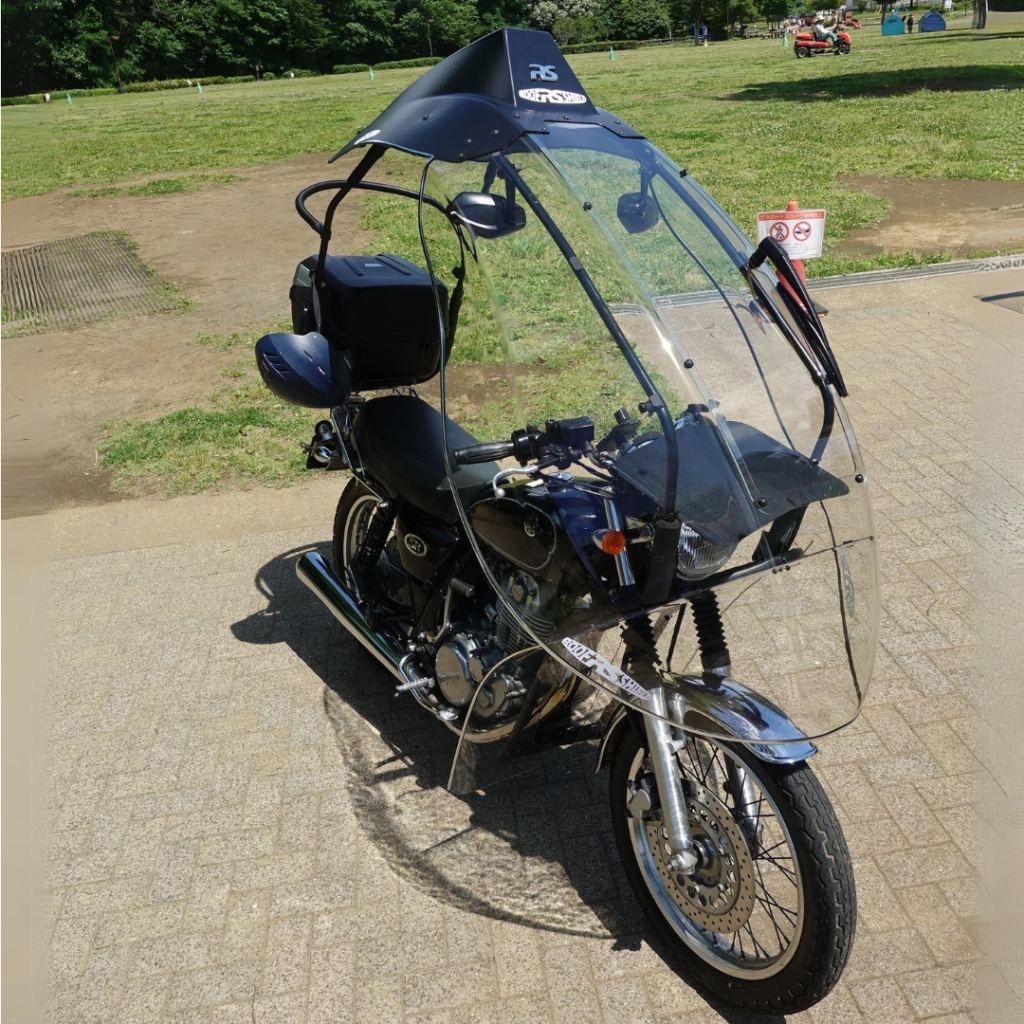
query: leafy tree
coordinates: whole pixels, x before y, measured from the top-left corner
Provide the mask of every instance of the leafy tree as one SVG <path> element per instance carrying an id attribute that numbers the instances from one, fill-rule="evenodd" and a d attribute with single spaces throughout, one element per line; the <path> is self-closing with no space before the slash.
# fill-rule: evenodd
<path id="1" fill-rule="evenodd" d="M 531 19 L 534 26 L 549 31 L 556 22 L 568 19 L 592 19 L 595 13 L 596 4 L 595 0 L 535 0 L 532 8 Z"/>
<path id="2" fill-rule="evenodd" d="M 557 43 L 562 46 L 591 41 L 596 38 L 596 23 L 592 17 L 567 17 L 558 19 L 551 27 L 551 33 Z"/>
<path id="3" fill-rule="evenodd" d="M 252 72 L 279 73 L 293 66 L 328 71 L 333 64 L 351 61 L 377 61 L 426 55 L 428 18 L 435 54 L 446 55 L 485 32 L 505 26 L 539 25 L 547 29 L 559 19 L 575 19 L 575 24 L 562 27 L 575 39 L 598 30 L 586 24 L 601 3 L 625 0 L 0 0 L 0 45 L 3 95 L 116 84 L 118 73 L 125 82 Z"/>
<path id="4" fill-rule="evenodd" d="M 792 0 L 761 0 L 760 6 L 762 15 L 769 21 L 774 22 L 779 22 L 788 16 L 793 6 Z"/>
<path id="5" fill-rule="evenodd" d="M 638 39 L 664 38 L 669 36 L 671 31 L 671 20 L 668 5 L 662 0 L 619 0 L 617 16 L 618 29 L 617 38 Z"/>
<path id="6" fill-rule="evenodd" d="M 390 0 L 329 0 L 325 5 L 325 14 L 335 28 L 337 42 L 336 51 L 339 62 L 374 61 L 387 59 L 393 50 L 393 31 L 397 16 L 396 4 Z"/>
<path id="7" fill-rule="evenodd" d="M 325 71 L 329 71 L 332 64 L 332 52 L 335 42 L 333 29 L 325 14 L 320 0 L 286 0 L 287 25 L 285 49 L 287 63 L 292 67 Z"/>

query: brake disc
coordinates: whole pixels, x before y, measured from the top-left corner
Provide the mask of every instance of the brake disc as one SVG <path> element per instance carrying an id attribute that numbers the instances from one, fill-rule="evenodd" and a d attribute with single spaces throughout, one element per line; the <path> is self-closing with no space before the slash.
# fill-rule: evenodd
<path id="1" fill-rule="evenodd" d="M 671 851 L 667 841 L 667 830 L 659 820 L 645 822 L 654 862 L 669 894 L 684 913 L 700 927 L 719 934 L 730 934 L 742 928 L 749 918 L 755 903 L 755 870 L 748 844 L 741 829 L 724 803 L 711 791 L 692 780 L 684 780 L 684 789 L 692 839 L 700 852 L 702 862 L 691 875 L 670 871 L 668 867 Z"/>

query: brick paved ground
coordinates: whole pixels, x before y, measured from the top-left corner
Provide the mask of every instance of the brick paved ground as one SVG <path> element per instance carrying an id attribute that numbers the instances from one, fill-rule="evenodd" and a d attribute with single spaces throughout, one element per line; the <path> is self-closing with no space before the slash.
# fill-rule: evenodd
<path id="1" fill-rule="evenodd" d="M 607 817 L 605 776 L 593 777 L 571 754 L 547 787 L 528 782 L 489 799 L 455 797 L 441 789 L 453 741 L 407 698 L 393 699 L 390 678 L 338 627 L 293 576 L 296 551 L 328 537 L 324 526 L 60 558 L 52 567 L 52 685 L 49 702 L 49 1018 L 56 1022 L 438 1022 L 742 1022 L 754 1018 L 712 1006 L 672 971 L 649 935 L 616 862 Z M 839 812 L 855 861 L 861 921 L 852 960 L 836 992 L 800 1020 L 823 1024 L 928 1020 L 962 1024 L 971 1019 L 972 964 L 978 955 L 974 797 L 980 765 L 974 754 L 976 679 L 972 658 L 971 491 L 983 471 L 971 460 L 970 352 L 981 341 L 970 302 L 948 302 L 949 282 L 827 292 L 830 330 L 852 388 L 851 407 L 868 462 L 883 556 L 884 608 L 879 663 L 866 711 L 851 729 L 824 743 L 815 764 Z M 139 512 L 158 521 L 161 506 L 144 505 Z"/>

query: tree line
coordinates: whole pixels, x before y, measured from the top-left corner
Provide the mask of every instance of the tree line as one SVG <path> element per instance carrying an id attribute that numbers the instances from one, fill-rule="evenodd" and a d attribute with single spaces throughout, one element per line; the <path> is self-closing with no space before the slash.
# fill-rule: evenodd
<path id="1" fill-rule="evenodd" d="M 89 0 L 0 0 L 0 38 L 2 90 L 4 97 L 64 88 L 117 87 L 119 83 L 189 77 L 278 74 L 299 69 L 328 73 L 337 63 L 370 63 L 450 53 L 488 31 L 507 26 L 549 29 L 562 45 L 601 39 L 650 39 L 690 33 L 692 22 L 706 23 L 713 34 L 731 23 L 784 16 L 791 0 Z"/>

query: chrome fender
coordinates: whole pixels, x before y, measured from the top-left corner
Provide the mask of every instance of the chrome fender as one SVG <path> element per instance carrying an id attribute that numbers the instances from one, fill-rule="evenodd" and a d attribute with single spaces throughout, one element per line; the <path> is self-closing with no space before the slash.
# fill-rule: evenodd
<path id="1" fill-rule="evenodd" d="M 714 676 L 672 675 L 666 690 L 680 693 L 685 701 L 684 729 L 742 743 L 761 759 L 770 763 L 789 764 L 808 759 L 817 753 L 817 749 L 783 712 L 771 701 L 735 680 Z M 597 772 L 604 767 L 624 728 L 629 727 L 628 714 L 633 708 L 623 703 L 610 706 L 602 721 L 604 728 L 599 751 Z"/>

